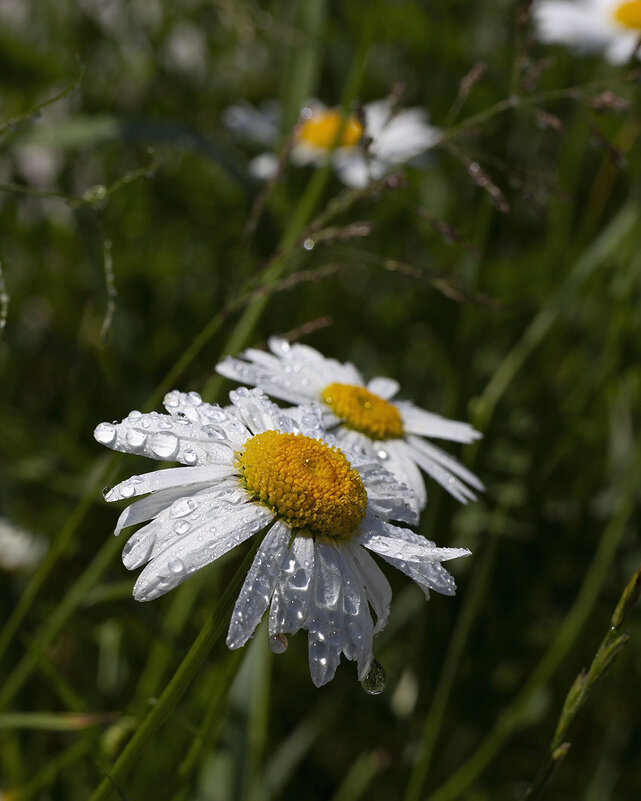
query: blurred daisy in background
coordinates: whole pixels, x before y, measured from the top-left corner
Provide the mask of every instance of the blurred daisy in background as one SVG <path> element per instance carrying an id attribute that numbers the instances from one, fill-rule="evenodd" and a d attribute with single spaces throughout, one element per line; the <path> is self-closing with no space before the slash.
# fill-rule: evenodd
<path id="1" fill-rule="evenodd" d="M 641 0 L 622 2 L 614 0 L 542 0 L 534 5 L 532 12 L 537 28 L 539 37 L 543 42 L 566 44 L 578 50 L 588 52 L 603 52 L 607 60 L 613 64 L 623 63 L 631 58 L 638 49 L 641 38 Z"/>
<path id="2" fill-rule="evenodd" d="M 420 470 L 431 476 L 459 501 L 463 503 L 477 498 L 471 488 L 481 491 L 485 488 L 479 479 L 451 456 L 425 440 L 431 438 L 470 443 L 482 435 L 467 423 L 450 420 L 426 411 L 407 401 L 391 401 L 401 388 L 392 378 L 376 377 L 366 385 L 362 375 L 353 365 L 326 358 L 313 348 L 300 344 L 291 345 L 284 339 L 273 337 L 268 342 L 270 353 L 254 349 L 247 349 L 239 358 L 228 357 L 215 368 L 222 375 L 238 382 L 259 387 L 269 395 L 294 404 L 314 402 L 321 404 L 323 425 L 334 434 L 343 446 L 363 451 L 370 458 L 376 458 L 402 482 L 413 490 L 417 510 L 424 508 L 427 498 L 425 486 Z"/>
<path id="3" fill-rule="evenodd" d="M 47 550 L 47 545 L 43 539 L 15 525 L 5 518 L 0 518 L 0 569 L 10 572 L 30 572 L 39 564 Z"/>
<path id="4" fill-rule="evenodd" d="M 116 534 L 126 527 L 151 520 L 131 536 L 123 550 L 123 563 L 131 570 L 147 564 L 134 585 L 134 597 L 142 602 L 160 597 L 194 573 L 262 530 L 267 529 L 233 609 L 227 640 L 230 649 L 246 644 L 269 606 L 269 641 L 273 652 L 285 651 L 288 636 L 302 629 L 308 630 L 310 673 L 317 687 L 332 680 L 342 654 L 357 663 L 359 679 L 365 679 L 373 662 L 373 637 L 386 625 L 391 597 L 390 585 L 369 552 L 376 554 L 412 578 L 429 598 L 429 590 L 454 595 L 455 582 L 440 562 L 470 554 L 466 548 L 440 548 L 406 528 L 390 524 L 390 520 L 414 524 L 418 514 L 410 504 L 411 491 L 387 472 L 377 460 L 341 449 L 322 427 L 318 408 L 301 408 L 287 414 L 257 390 L 240 389 L 230 393 L 232 406 L 226 409 L 204 403 L 196 393 L 169 392 L 164 401 L 169 414 L 133 412 L 119 424 L 101 423 L 94 432 L 97 441 L 113 449 L 185 465 L 131 477 L 105 493 L 107 502 L 147 495 L 123 510 L 116 527 Z M 369 607 L 377 617 L 374 625 Z"/>
<path id="5" fill-rule="evenodd" d="M 290 157 L 293 164 L 321 166 L 331 162 L 340 179 L 347 185 L 354 188 L 363 188 L 400 165 L 408 162 L 439 142 L 441 131 L 428 124 L 428 115 L 424 109 L 414 108 L 397 110 L 391 100 L 385 99 L 366 104 L 355 114 L 344 115 L 340 109 L 327 107 L 316 100 L 309 101 L 301 112 L 300 120 L 294 131 Z M 268 179 L 277 173 L 278 159 L 273 151 L 278 143 L 280 132 L 280 116 L 277 104 L 269 103 L 257 109 L 245 104 L 229 107 L 224 114 L 224 122 L 233 133 L 259 144 L 270 146 L 272 150 L 256 157 L 250 164 L 250 170 L 257 178 Z"/>

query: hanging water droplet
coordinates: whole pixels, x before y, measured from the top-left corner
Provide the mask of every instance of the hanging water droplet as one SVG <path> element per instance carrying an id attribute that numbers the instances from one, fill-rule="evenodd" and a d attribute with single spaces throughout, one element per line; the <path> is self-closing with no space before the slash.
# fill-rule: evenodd
<path id="1" fill-rule="evenodd" d="M 157 433 L 151 436 L 149 442 L 149 446 L 155 455 L 161 458 L 166 459 L 171 458 L 176 452 L 178 448 L 178 439 L 174 434 L 166 432 L 168 433 Z"/>
<path id="2" fill-rule="evenodd" d="M 275 654 L 279 654 L 283 653 L 287 650 L 288 646 L 288 640 L 286 634 L 277 634 L 269 637 L 268 641 L 270 650 Z"/>
<path id="3" fill-rule="evenodd" d="M 111 492 L 111 488 L 107 486 L 103 488 L 102 493 L 103 497 L 105 497 L 105 499 L 110 492 Z"/>
<path id="4" fill-rule="evenodd" d="M 361 686 L 366 693 L 372 695 L 380 695 L 384 690 L 387 682 L 385 670 L 377 659 L 373 657 L 368 673 L 361 682 Z"/>
<path id="5" fill-rule="evenodd" d="M 94 432 L 94 437 L 99 443 L 107 445 L 111 444 L 116 439 L 116 429 L 114 425 L 109 423 L 103 422 L 97 426 Z"/>

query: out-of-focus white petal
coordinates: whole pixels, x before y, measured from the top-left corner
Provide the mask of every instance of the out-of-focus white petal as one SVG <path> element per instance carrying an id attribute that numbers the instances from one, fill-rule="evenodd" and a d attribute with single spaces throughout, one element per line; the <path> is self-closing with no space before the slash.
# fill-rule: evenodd
<path id="1" fill-rule="evenodd" d="M 417 512 L 422 510 L 427 502 L 427 494 L 424 481 L 420 471 L 408 450 L 406 443 L 402 440 L 390 440 L 380 444 L 379 453 L 388 453 L 384 463 L 385 468 L 391 471 L 399 481 L 406 483 L 414 494 Z"/>
<path id="2" fill-rule="evenodd" d="M 476 500 L 476 495 L 446 467 L 442 465 L 443 458 L 435 459 L 426 448 L 418 447 L 417 443 L 423 443 L 415 438 L 413 442 L 403 443 L 414 460 L 421 468 L 425 472 L 435 480 L 450 494 L 461 503 L 465 504 L 470 500 Z M 466 470 L 461 465 L 460 470 Z"/>
<path id="3" fill-rule="evenodd" d="M 276 581 L 280 573 L 283 560 L 288 548 L 289 539 L 291 534 L 290 528 L 281 521 L 277 521 L 266 535 L 257 552 L 234 607 L 226 642 L 230 650 L 243 646 L 252 635 L 269 604 Z"/>
<path id="4" fill-rule="evenodd" d="M 258 155 L 249 162 L 249 173 L 255 178 L 260 181 L 269 181 L 277 175 L 279 167 L 279 159 L 272 153 L 265 152 Z"/>
<path id="5" fill-rule="evenodd" d="M 228 107 L 223 113 L 223 120 L 226 127 L 239 137 L 265 145 L 272 145 L 276 143 L 279 134 L 280 116 L 280 110 L 278 104 L 273 102 L 266 102 L 259 108 L 255 108 L 246 103 L 239 104 Z"/>
<path id="6" fill-rule="evenodd" d="M 366 388 L 371 392 L 387 400 L 389 400 L 395 396 L 400 390 L 400 386 L 398 382 L 391 378 L 379 376 L 370 380 Z"/>
<path id="7" fill-rule="evenodd" d="M 399 401 L 395 405 L 401 415 L 404 432 L 466 443 L 471 442 L 482 437 L 481 433 L 477 431 L 469 424 L 465 422 L 450 420 L 439 415 L 426 411 L 407 401 Z"/>

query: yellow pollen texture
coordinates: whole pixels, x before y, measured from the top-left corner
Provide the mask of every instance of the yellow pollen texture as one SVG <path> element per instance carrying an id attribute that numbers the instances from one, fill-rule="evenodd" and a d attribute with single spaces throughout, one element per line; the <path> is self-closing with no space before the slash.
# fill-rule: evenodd
<path id="1" fill-rule="evenodd" d="M 615 14 L 617 21 L 630 29 L 641 30 L 641 0 L 633 0 L 630 2 L 624 3 L 617 7 Z"/>
<path id="2" fill-rule="evenodd" d="M 323 401 L 330 406 L 332 410 L 348 427 L 359 431 L 376 440 L 381 440 L 401 437 L 403 433 L 401 416 L 396 406 L 362 387 L 337 383 L 332 383 L 324 389 L 321 396 Z"/>
<path id="3" fill-rule="evenodd" d="M 334 540 L 349 539 L 356 533 L 357 526 L 365 516 L 367 495 L 360 476 L 340 450 L 304 435 L 267 431 L 248 440 L 236 459 L 246 486 L 253 495 L 290 523 L 293 529 L 305 529 Z"/>
<path id="4" fill-rule="evenodd" d="M 363 134 L 363 127 L 354 115 L 348 116 L 343 125 L 340 139 L 335 141 L 343 119 L 342 114 L 337 109 L 315 111 L 310 118 L 302 123 L 298 133 L 299 139 L 308 144 L 318 148 L 329 150 L 332 146 L 341 147 L 352 147 L 358 143 Z"/>

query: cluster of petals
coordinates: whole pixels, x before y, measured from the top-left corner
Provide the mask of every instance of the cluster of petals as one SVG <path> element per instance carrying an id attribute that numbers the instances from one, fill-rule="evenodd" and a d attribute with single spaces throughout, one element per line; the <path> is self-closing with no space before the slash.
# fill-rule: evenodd
<path id="1" fill-rule="evenodd" d="M 565 44 L 577 50 L 585 52 L 602 52 L 607 60 L 613 64 L 620 64 L 630 59 L 639 49 L 641 33 L 641 0 L 567 0 L 541 0 L 533 6 L 532 12 L 539 37 L 543 42 Z"/>
<path id="2" fill-rule="evenodd" d="M 310 404 L 282 410 L 259 390 L 242 387 L 229 393 L 231 404 L 226 407 L 204 403 L 197 393 L 171 392 L 163 399 L 167 414 L 131 412 L 122 422 L 98 424 L 94 434 L 98 442 L 113 449 L 182 465 L 131 477 L 105 492 L 106 501 L 135 500 L 120 514 L 115 533 L 142 523 L 123 548 L 123 562 L 128 569 L 143 568 L 134 586 L 134 597 L 140 601 L 152 601 L 175 587 L 191 575 L 256 535 L 262 537 L 232 613 L 227 639 L 229 648 L 240 648 L 251 637 L 266 611 L 271 649 L 279 653 L 287 647 L 287 637 L 302 629 L 308 631 L 309 665 L 313 682 L 319 687 L 332 679 L 342 655 L 357 663 L 359 679 L 365 678 L 372 664 L 374 635 L 386 625 L 391 598 L 390 586 L 372 553 L 411 577 L 428 597 L 431 590 L 450 595 L 455 592 L 455 581 L 440 563 L 470 553 L 464 548 L 441 548 L 408 528 L 419 520 L 414 492 L 389 471 L 371 450 L 355 449 L 325 430 L 321 407 Z M 246 444 L 267 432 L 301 436 L 341 454 L 358 474 L 368 498 L 362 518 L 350 536 L 337 538 L 294 527 L 288 518 L 260 499 L 244 481 L 241 463 Z"/>
<path id="3" fill-rule="evenodd" d="M 396 109 L 389 98 L 364 104 L 357 118 L 347 118 L 345 124 L 358 128 L 359 133 L 342 142 L 316 141 L 304 134 L 306 122 L 341 113 L 334 109 L 329 109 L 317 100 L 309 100 L 301 112 L 301 122 L 295 131 L 290 157 L 293 164 L 321 166 L 330 162 L 342 182 L 351 188 L 365 188 L 374 180 L 378 180 L 395 168 L 410 161 L 440 142 L 441 130 L 429 124 L 427 112 L 421 108 Z M 271 149 L 253 158 L 249 169 L 256 178 L 265 179 L 272 178 L 278 168 L 278 159 L 274 153 L 280 137 L 280 110 L 276 103 L 266 103 L 257 108 L 245 103 L 229 107 L 224 113 L 224 122 L 235 135 Z"/>

